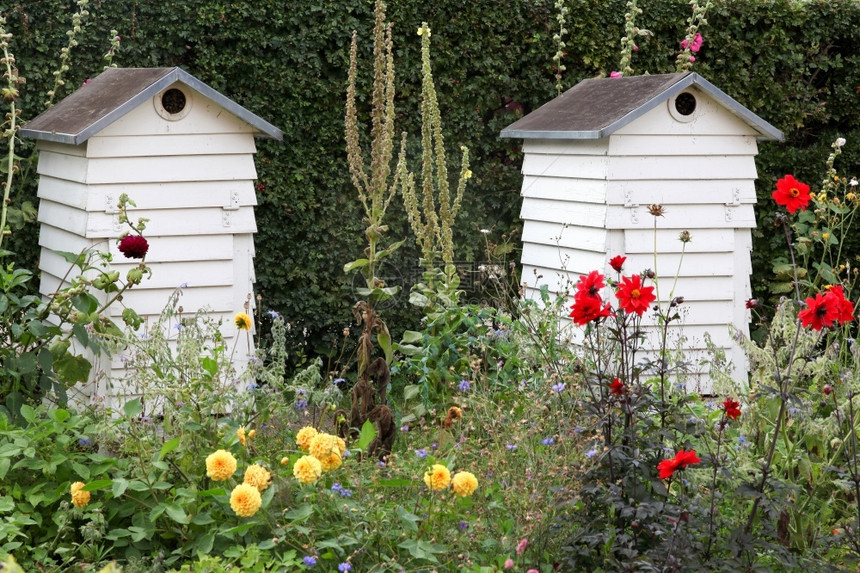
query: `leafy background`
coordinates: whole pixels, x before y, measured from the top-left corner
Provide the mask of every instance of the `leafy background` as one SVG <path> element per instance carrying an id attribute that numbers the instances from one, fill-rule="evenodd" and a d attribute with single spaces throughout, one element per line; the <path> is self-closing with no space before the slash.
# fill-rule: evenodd
<path id="1" fill-rule="evenodd" d="M 192 0 L 90 2 L 90 16 L 80 37 L 61 97 L 101 70 L 111 28 L 117 30 L 123 42 L 114 61 L 122 66 L 179 66 L 284 131 L 284 142 L 258 141 L 257 275 L 263 308 L 281 311 L 293 325 L 294 346 L 307 342 L 307 354 L 328 354 L 350 322 L 353 278 L 343 274 L 343 264 L 361 255 L 363 227 L 347 167 L 342 125 L 351 30 L 358 29 L 362 62 L 359 90 L 367 117 L 373 3 L 369 0 L 325 0 L 232 2 Z M 521 142 L 497 138 L 502 128 L 556 95 L 553 63 L 556 8 L 552 0 L 518 0 L 502 4 L 489 0 L 447 0 L 443 2 L 396 0 L 389 2 L 388 19 L 394 25 L 398 129 L 409 132 L 411 158 L 419 157 L 420 40 L 415 32 L 423 20 L 433 29 L 432 59 L 447 142 L 455 158 L 460 144 L 471 148 L 473 174 L 455 236 L 460 260 L 483 260 L 483 227 L 497 239 L 519 227 Z M 789 172 L 815 186 L 832 141 L 840 135 L 849 141 L 837 167 L 842 173 L 860 174 L 860 55 L 856 48 L 856 31 L 860 25 L 860 2 L 844 0 L 822 2 L 717 0 L 712 7 L 694 70 L 786 134 L 786 142 L 759 145 L 759 229 L 754 233 L 754 289 L 764 297 L 774 254 L 785 249 L 769 228 L 774 210 L 767 199 L 776 179 Z M 19 2 L 4 10 L 20 72 L 28 80 L 20 100 L 27 120 L 38 114 L 76 5 L 68 0 Z M 568 0 L 564 86 L 616 69 L 626 4 L 623 0 Z M 679 0 L 649 1 L 636 24 L 655 33 L 641 40 L 632 64 L 637 73 L 670 73 L 691 6 Z M 394 332 L 416 327 L 417 316 L 402 297 L 384 313 Z M 418 253 L 411 244 L 390 265 L 391 278 L 408 284 Z M 35 266 L 35 226 L 13 236 L 12 248 Z M 389 218 L 391 240 L 410 236 L 402 208 L 395 206 Z M 12 201 L 34 200 L 36 180 L 32 176 Z"/>

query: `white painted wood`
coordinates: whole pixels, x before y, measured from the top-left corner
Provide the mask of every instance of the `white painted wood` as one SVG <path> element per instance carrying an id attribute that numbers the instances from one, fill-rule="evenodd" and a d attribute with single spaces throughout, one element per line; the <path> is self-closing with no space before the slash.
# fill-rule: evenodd
<path id="1" fill-rule="evenodd" d="M 653 229 L 628 229 L 624 231 L 624 252 L 650 255 L 656 252 L 663 254 L 668 253 L 680 253 L 685 250 L 691 265 L 695 263 L 693 254 L 707 252 L 735 252 L 735 238 L 737 234 L 736 229 L 714 229 L 698 228 L 690 231 L 692 240 L 685 245 L 679 239 L 680 230 L 657 228 L 655 244 L 655 233 Z"/>
<path id="2" fill-rule="evenodd" d="M 669 112 L 668 103 L 658 105 L 627 125 L 616 131 L 616 135 L 648 135 L 657 133 L 671 135 L 738 135 L 757 136 L 757 132 L 734 114 L 728 112 L 718 103 L 709 96 L 694 88 L 690 89 L 696 92 L 697 106 L 694 120 L 687 122 L 681 122 L 674 119 Z"/>
<path id="3" fill-rule="evenodd" d="M 629 201 L 634 203 L 645 204 L 675 205 L 708 204 L 723 205 L 737 200 L 743 204 L 756 204 L 756 196 L 754 179 L 699 180 L 694 178 L 689 180 L 651 180 L 631 181 L 622 179 L 607 182 L 606 200 L 609 205 L 622 205 Z"/>
<path id="4" fill-rule="evenodd" d="M 41 175 L 37 195 L 41 199 L 45 199 L 71 207 L 82 210 L 86 210 L 88 201 L 88 186 L 80 182 L 60 179 L 45 175 Z"/>
<path id="5" fill-rule="evenodd" d="M 47 224 L 42 224 L 40 228 L 38 243 L 40 246 L 50 250 L 79 253 L 88 248 L 92 248 L 92 242 L 81 236 Z"/>
<path id="6" fill-rule="evenodd" d="M 97 134 L 103 136 L 189 134 L 254 133 L 254 127 L 241 120 L 210 100 L 195 92 L 193 96 L 192 108 L 188 115 L 179 121 L 169 121 L 162 118 L 157 114 L 152 100 L 145 102 Z"/>
<path id="7" fill-rule="evenodd" d="M 235 211 L 229 211 L 218 208 L 203 208 L 199 209 L 169 210 L 151 212 L 147 211 L 136 211 L 131 216 L 135 219 L 142 216 L 151 219 L 147 226 L 147 236 L 211 235 L 256 232 L 256 227 L 253 210 L 249 208 L 242 208 Z M 102 213 L 91 213 L 87 221 L 86 235 L 88 238 L 117 237 L 124 229 L 116 224 L 116 216 Z"/>
<path id="8" fill-rule="evenodd" d="M 149 250 L 146 258 L 148 263 L 199 261 L 231 260 L 233 256 L 233 235 L 186 235 L 149 237 Z M 124 260 L 124 256 L 118 249 L 117 240 L 106 240 L 103 246 L 107 246 L 114 259 L 120 263 Z"/>
<path id="9" fill-rule="evenodd" d="M 193 313 L 200 309 L 206 309 L 215 313 L 230 313 L 231 318 L 236 311 L 234 307 L 233 285 L 224 285 L 216 287 L 184 288 L 180 303 L 187 313 Z M 149 317 L 153 320 L 162 312 L 174 288 L 167 288 L 163 289 L 139 289 L 125 297 L 123 304 L 133 309 L 143 317 Z M 115 317 L 120 317 L 122 312 L 122 305 L 112 305 L 110 309 L 111 315 Z"/>
<path id="10" fill-rule="evenodd" d="M 544 268 L 563 270 L 576 273 L 587 273 L 594 269 L 603 267 L 605 256 L 604 252 L 596 252 L 527 243 L 523 245 L 522 258 L 523 263 Z"/>
<path id="11" fill-rule="evenodd" d="M 529 139 L 523 140 L 523 152 L 527 155 L 537 154 L 552 155 L 596 155 L 594 156 L 607 155 L 609 152 L 609 141 L 605 139 L 599 140 L 579 140 L 574 142 L 569 140 Z"/>
<path id="12" fill-rule="evenodd" d="M 607 252 L 607 231 L 603 228 L 575 226 L 556 223 L 537 221 L 529 221 L 529 224 L 523 227 L 522 238 L 523 243 L 530 243 L 600 252 Z"/>
<path id="13" fill-rule="evenodd" d="M 570 177 L 588 179 L 606 179 L 608 168 L 608 158 L 604 156 L 572 155 L 553 155 L 531 154 L 524 157 L 522 172 L 526 175 L 554 177 Z"/>
<path id="14" fill-rule="evenodd" d="M 51 153 L 84 157 L 86 156 L 87 145 L 86 143 L 76 146 L 68 144 L 39 140 L 37 144 L 40 154 L 46 152 Z"/>
<path id="15" fill-rule="evenodd" d="M 538 176 L 530 176 L 526 175 L 521 192 L 523 197 L 602 204 L 606 203 L 607 185 L 606 181 L 594 179 L 584 179 Z"/>
<path id="16" fill-rule="evenodd" d="M 90 185 L 86 187 L 88 202 L 85 209 L 95 212 L 114 210 L 121 194 L 125 192 L 137 207 L 130 207 L 129 212 L 134 217 L 139 210 L 154 211 L 169 209 L 191 209 L 204 207 L 255 206 L 257 202 L 253 184 L 249 179 L 236 181 L 200 181 L 110 184 Z"/>
<path id="17" fill-rule="evenodd" d="M 85 236 L 87 221 L 87 217 L 85 212 L 57 203 L 43 199 L 40 203 L 37 219 L 40 223 L 45 224 L 74 233 L 81 236 Z"/>
<path id="18" fill-rule="evenodd" d="M 625 265 L 628 270 L 628 274 L 639 269 L 647 269 L 656 270 L 658 277 L 665 279 L 672 278 L 677 274 L 684 277 L 699 277 L 703 279 L 718 276 L 731 276 L 735 274 L 733 253 L 716 252 L 718 253 L 699 253 L 692 257 L 685 256 L 683 262 L 679 253 L 660 253 L 658 259 L 658 268 L 654 269 L 653 256 L 649 254 L 629 254 Z M 679 272 L 679 262 L 681 263 Z"/>
<path id="19" fill-rule="evenodd" d="M 751 157 L 734 155 L 717 156 L 614 156 L 609 158 L 607 169 L 607 177 L 611 180 L 678 180 L 687 181 L 703 179 L 756 179 L 755 165 Z M 563 171 L 558 166 L 555 171 Z"/>
<path id="20" fill-rule="evenodd" d="M 594 227 L 604 227 L 606 222 L 607 208 L 603 205 L 577 203 L 569 201 L 557 201 L 537 199 L 525 199 L 520 214 L 522 219 L 529 221 L 542 221 Z"/>
<path id="21" fill-rule="evenodd" d="M 180 181 L 214 181 L 255 180 L 257 175 L 252 156 L 248 155 L 206 155 L 194 157 L 193 161 L 187 156 L 97 158 L 89 159 L 85 182 L 92 184 L 109 183 L 167 182 Z"/>
<path id="22" fill-rule="evenodd" d="M 756 228 L 756 223 L 753 205 L 743 205 L 733 208 L 734 213 L 730 220 L 726 220 L 726 206 L 679 205 L 665 208 L 664 216 L 658 218 L 658 227 L 692 231 L 698 228 Z M 611 229 L 645 229 L 654 227 L 654 217 L 648 213 L 648 205 L 640 204 L 636 209 L 619 206 L 608 206 L 606 213 L 606 226 Z M 537 219 L 539 215 L 531 212 L 529 218 Z"/>
<path id="23" fill-rule="evenodd" d="M 65 180 L 86 183 L 88 163 L 87 159 L 82 156 L 75 156 L 63 153 L 58 153 L 47 151 L 39 154 L 37 169 L 37 173 L 43 176 L 47 176 Z"/>
<path id="24" fill-rule="evenodd" d="M 662 133 L 631 135 L 614 134 L 608 137 L 608 154 L 615 157 L 624 156 L 729 156 L 733 155 L 750 156 L 757 155 L 757 143 L 755 137 L 751 135 L 673 135 Z"/>
<path id="25" fill-rule="evenodd" d="M 90 138 L 85 145 L 86 156 L 92 158 L 122 157 L 167 156 L 179 155 L 188 156 L 238 154 L 251 155 L 256 152 L 254 137 L 249 133 L 233 134 L 229 133 L 185 134 L 116 136 L 109 137 L 101 135 Z"/>
<path id="26" fill-rule="evenodd" d="M 152 262 L 147 259 L 147 264 L 152 270 L 152 276 L 134 287 L 135 292 L 153 289 L 172 289 L 183 284 L 198 286 L 237 285 L 234 270 L 234 263 L 232 259 L 223 261 L 192 261 L 170 262 Z M 111 266 L 123 276 L 136 264 L 126 264 L 120 259 Z"/>

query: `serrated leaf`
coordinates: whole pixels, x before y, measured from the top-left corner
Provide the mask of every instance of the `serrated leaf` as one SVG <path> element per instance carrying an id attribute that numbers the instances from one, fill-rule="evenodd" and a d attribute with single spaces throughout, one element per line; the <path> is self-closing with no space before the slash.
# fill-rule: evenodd
<path id="1" fill-rule="evenodd" d="M 165 455 L 175 450 L 179 446 L 180 442 L 180 437 L 176 437 L 169 440 L 162 445 L 159 455 L 159 460 L 163 459 Z"/>
<path id="2" fill-rule="evenodd" d="M 373 423 L 369 420 L 366 420 L 362 426 L 358 439 L 356 443 L 356 447 L 364 451 L 376 435 L 376 430 Z"/>
<path id="3" fill-rule="evenodd" d="M 84 487 L 80 491 L 94 491 L 108 488 L 113 486 L 113 480 L 94 480 L 94 481 L 86 483 Z"/>
<path id="4" fill-rule="evenodd" d="M 123 409 L 124 413 L 127 418 L 135 418 L 142 412 L 143 408 L 140 398 L 136 398 L 129 401 L 124 404 Z"/>
<path id="5" fill-rule="evenodd" d="M 401 343 L 404 344 L 411 344 L 418 343 L 422 342 L 424 338 L 424 334 L 420 332 L 416 331 L 408 330 L 404 331 Z"/>
<path id="6" fill-rule="evenodd" d="M 285 513 L 283 517 L 286 519 L 293 521 L 303 521 L 307 519 L 313 512 L 313 507 L 309 504 L 304 504 L 295 508 Z"/>

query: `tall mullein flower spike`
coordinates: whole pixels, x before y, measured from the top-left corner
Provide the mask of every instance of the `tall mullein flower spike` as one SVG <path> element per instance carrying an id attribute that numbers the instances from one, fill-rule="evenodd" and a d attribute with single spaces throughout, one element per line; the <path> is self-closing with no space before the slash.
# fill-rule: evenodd
<path id="1" fill-rule="evenodd" d="M 621 39 L 621 57 L 619 65 L 619 69 L 622 75 L 627 76 L 633 75 L 634 71 L 631 64 L 633 51 L 638 50 L 636 43 L 636 36 L 651 34 L 646 30 L 641 30 L 637 27 L 635 22 L 638 15 L 642 13 L 642 9 L 638 7 L 637 0 L 629 0 L 627 3 L 627 11 L 625 14 L 625 35 Z"/>
<path id="2" fill-rule="evenodd" d="M 76 37 L 82 31 L 84 22 L 89 15 L 89 11 L 85 8 L 89 5 L 89 0 L 77 0 L 76 4 L 78 8 L 77 12 L 72 16 L 72 28 L 65 33 L 69 39 L 67 45 L 60 50 L 60 64 L 57 70 L 53 71 L 54 81 L 54 85 L 52 89 L 47 92 L 48 99 L 44 103 L 44 107 L 48 108 L 52 107 L 60 87 L 66 84 L 63 78 L 64 74 L 71 69 L 69 65 L 71 52 L 78 44 Z"/>
<path id="3" fill-rule="evenodd" d="M 562 58 L 566 55 L 564 38 L 568 31 L 565 26 L 566 22 L 566 17 L 569 12 L 569 8 L 565 6 L 565 0 L 557 0 L 555 7 L 557 11 L 556 19 L 559 25 L 559 29 L 558 33 L 554 34 L 553 39 L 556 43 L 557 47 L 557 51 L 553 58 L 554 65 L 556 69 L 555 77 L 556 79 L 556 89 L 559 96 L 562 93 L 563 89 L 561 79 L 566 68 L 561 62 Z"/>
<path id="4" fill-rule="evenodd" d="M 426 22 L 417 30 L 422 42 L 422 91 L 421 110 L 422 126 L 421 130 L 422 152 L 421 188 L 422 198 L 418 200 L 414 175 L 407 172 L 403 155 L 398 170 L 403 172 L 399 179 L 408 217 L 427 265 L 433 268 L 435 259 L 439 254 L 447 267 L 453 264 L 453 226 L 461 205 L 466 182 L 470 177 L 468 148 L 461 146 L 462 158 L 458 184 L 452 201 L 448 176 L 448 168 L 441 123 L 441 119 L 430 60 L 430 45 L 431 31 Z M 401 149 L 406 150 L 404 138 Z"/>
<path id="5" fill-rule="evenodd" d="M 6 177 L 2 184 L 2 204 L 0 204 L 0 248 L 4 240 L 10 232 L 6 228 L 12 186 L 18 169 L 15 159 L 15 145 L 20 127 L 19 122 L 21 111 L 17 104 L 20 86 L 26 83 L 26 78 L 19 76 L 15 58 L 9 49 L 9 42 L 13 36 L 5 30 L 6 19 L 0 16 L 0 52 L 2 56 L 0 63 L 6 83 L 0 89 L 0 93 L 4 104 L 8 105 L 9 111 L 5 115 L 6 120 L 0 126 L 0 139 L 8 139 L 7 150 L 5 158 L 5 167 Z"/>
<path id="6" fill-rule="evenodd" d="M 683 49 L 678 55 L 676 61 L 676 72 L 685 72 L 690 70 L 695 60 L 694 52 L 698 52 L 698 48 L 701 44 L 700 28 L 707 24 L 706 15 L 711 6 L 711 0 L 706 0 L 704 4 L 700 5 L 698 0 L 691 0 L 692 14 L 688 20 L 688 24 L 686 30 L 686 36 L 682 44 Z"/>

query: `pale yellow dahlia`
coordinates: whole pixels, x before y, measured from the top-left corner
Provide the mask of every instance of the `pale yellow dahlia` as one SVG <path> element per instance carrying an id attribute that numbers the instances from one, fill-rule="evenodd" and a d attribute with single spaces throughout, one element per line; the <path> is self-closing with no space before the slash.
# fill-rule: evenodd
<path id="1" fill-rule="evenodd" d="M 229 479 L 235 472 L 237 468 L 237 462 L 234 456 L 230 453 L 222 449 L 220 449 L 209 455 L 206 459 L 207 476 L 216 481 L 221 481 Z"/>
<path id="2" fill-rule="evenodd" d="M 234 323 L 238 329 L 247 331 L 251 329 L 253 323 L 251 317 L 247 314 L 243 312 L 238 312 L 234 317 Z"/>
<path id="3" fill-rule="evenodd" d="M 436 491 L 445 489 L 449 484 L 451 480 L 450 471 L 444 465 L 438 464 L 434 464 L 429 471 L 425 472 L 424 477 L 425 484 L 432 490 Z"/>
<path id="4" fill-rule="evenodd" d="M 334 453 L 339 453 L 340 449 L 335 436 L 325 433 L 318 433 L 310 442 L 309 449 L 309 453 L 320 460 Z"/>
<path id="5" fill-rule="evenodd" d="M 333 452 L 327 456 L 321 458 L 317 458 L 320 462 L 323 471 L 331 471 L 339 468 L 342 464 L 342 458 L 340 454 L 336 452 Z"/>
<path id="6" fill-rule="evenodd" d="M 244 426 L 240 426 L 237 430 L 236 434 L 238 439 L 242 446 L 246 446 L 247 441 L 245 428 Z"/>
<path id="7" fill-rule="evenodd" d="M 454 475 L 451 482 L 451 486 L 455 494 L 461 497 L 467 497 L 473 494 L 478 486 L 478 482 L 475 476 L 471 472 L 461 471 Z"/>
<path id="8" fill-rule="evenodd" d="M 244 483 L 236 486 L 231 493 L 230 500 L 231 507 L 236 514 L 241 517 L 251 517 L 258 511 L 262 503 L 260 492 L 255 486 Z"/>
<path id="9" fill-rule="evenodd" d="M 311 441 L 318 433 L 316 429 L 311 426 L 307 426 L 298 431 L 296 437 L 296 441 L 299 448 L 304 451 L 308 451 L 310 446 Z"/>
<path id="10" fill-rule="evenodd" d="M 315 482 L 320 476 L 322 472 L 322 467 L 320 462 L 316 457 L 306 455 L 297 460 L 293 467 L 294 476 L 303 484 L 307 484 Z"/>
<path id="11" fill-rule="evenodd" d="M 269 471 L 258 464 L 254 464 L 247 467 L 244 476 L 244 483 L 256 487 L 261 492 L 265 490 L 269 487 L 271 479 L 271 475 Z"/>
<path id="12" fill-rule="evenodd" d="M 345 453 L 347 448 L 346 445 L 345 441 L 340 437 L 339 436 L 335 436 L 335 440 L 339 451 L 341 456 L 342 457 Z"/>
<path id="13" fill-rule="evenodd" d="M 82 482 L 73 482 L 70 487 L 70 491 L 73 505 L 76 507 L 81 508 L 85 507 L 89 502 L 91 498 L 91 495 L 89 491 L 79 491 L 86 485 Z"/>

